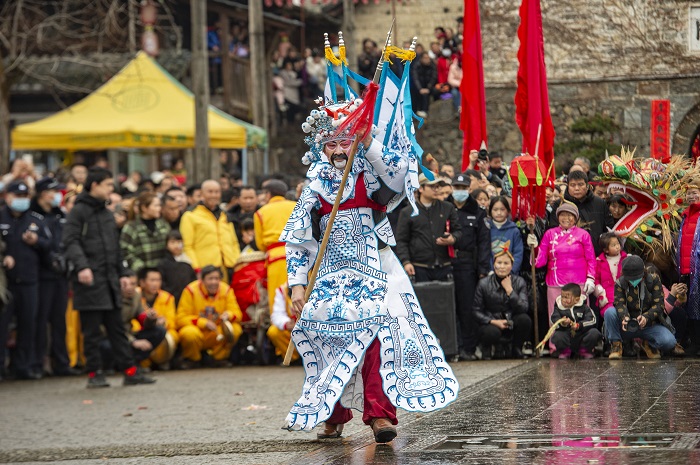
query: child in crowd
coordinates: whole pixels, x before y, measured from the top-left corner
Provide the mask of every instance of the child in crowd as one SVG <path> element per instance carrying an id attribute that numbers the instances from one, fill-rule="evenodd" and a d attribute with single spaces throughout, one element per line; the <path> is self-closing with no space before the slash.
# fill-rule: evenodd
<path id="1" fill-rule="evenodd" d="M 676 345 L 671 352 L 674 356 L 685 356 L 685 351 L 682 345 L 687 344 L 686 337 L 687 315 L 683 306 L 687 300 L 688 286 L 683 283 L 673 283 L 670 290 L 662 285 L 664 296 L 664 309 L 666 314 L 670 319 L 675 332 L 675 336 L 677 341 Z M 647 274 L 654 276 L 660 277 L 659 269 L 651 263 L 646 263 L 645 267 Z"/>
<path id="2" fill-rule="evenodd" d="M 519 229 L 516 225 L 509 217 L 511 210 L 507 199 L 503 196 L 498 196 L 491 199 L 488 211 L 489 219 L 487 219 L 487 225 L 490 229 L 492 257 L 502 250 L 504 244 L 509 243 L 510 245 L 509 250 L 513 257 L 513 264 L 512 273 L 518 275 L 522 264 L 523 254 L 523 244 Z"/>
<path id="3" fill-rule="evenodd" d="M 477 202 L 477 203 L 482 209 L 487 210 L 489 206 L 490 200 L 489 194 L 483 189 L 479 188 L 472 190 L 471 195 Z"/>
<path id="4" fill-rule="evenodd" d="M 594 294 L 597 298 L 598 307 L 602 317 L 606 309 L 614 305 L 614 301 L 615 281 L 621 276 L 622 270 L 621 264 L 628 254 L 622 250 L 621 243 L 615 233 L 609 232 L 601 235 L 599 239 L 599 244 L 603 251 L 596 259 L 595 288 Z"/>
<path id="5" fill-rule="evenodd" d="M 561 318 L 565 318 L 555 332 L 551 339 L 560 359 L 569 359 L 572 353 L 577 353 L 584 359 L 594 358 L 593 349 L 603 336 L 596 327 L 597 323 L 595 314 L 586 303 L 586 296 L 582 295 L 580 285 L 575 283 L 569 283 L 562 287 L 561 295 L 557 298 L 551 318 L 552 325 Z"/>
<path id="6" fill-rule="evenodd" d="M 177 230 L 171 230 L 166 237 L 166 248 L 168 253 L 159 263 L 158 268 L 161 272 L 162 276 L 162 289 L 171 294 L 175 297 L 176 307 L 182 292 L 187 285 L 198 278 L 191 265 L 191 260 L 183 251 L 183 243 L 181 233 Z"/>
<path id="7" fill-rule="evenodd" d="M 255 238 L 254 222 L 251 218 L 247 218 L 241 222 L 241 253 L 246 253 L 250 251 L 256 251 L 258 250 L 256 245 Z"/>

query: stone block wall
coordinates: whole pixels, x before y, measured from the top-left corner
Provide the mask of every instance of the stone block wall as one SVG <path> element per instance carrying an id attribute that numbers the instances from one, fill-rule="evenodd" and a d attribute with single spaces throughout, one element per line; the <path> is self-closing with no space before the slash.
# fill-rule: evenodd
<path id="1" fill-rule="evenodd" d="M 690 0 L 587 0 L 541 0 L 551 110 L 558 141 L 564 141 L 572 136 L 570 129 L 575 119 L 600 113 L 609 116 L 619 124 L 620 130 L 615 142 L 636 147 L 641 155 L 649 153 L 650 103 L 652 99 L 670 99 L 672 106 L 673 153 L 685 153 L 700 122 L 700 54 L 689 50 L 689 10 L 696 3 Z M 480 0 L 482 35 L 490 149 L 500 151 L 508 160 L 520 150 L 521 136 L 514 119 L 515 78 L 517 71 L 519 0 Z M 456 27 L 455 19 L 463 14 L 463 0 L 402 0 L 396 7 L 398 38 L 402 42 L 416 35 L 426 48 L 433 39 L 434 26 Z M 441 160 L 461 164 L 461 137 L 458 114 L 450 112 L 449 102 L 436 102 L 424 127 L 418 134 L 422 146 Z M 369 36 L 380 43 L 391 20 L 391 6 L 383 2 L 378 4 L 356 5 L 356 40 Z"/>
<path id="2" fill-rule="evenodd" d="M 689 51 L 689 8 L 698 3 L 691 0 L 541 0 L 546 60 L 549 79 L 594 79 L 608 77 L 697 73 L 700 53 Z M 485 77 L 487 84 L 499 84 L 514 83 L 517 70 L 519 11 L 520 2 L 515 0 L 480 0 L 480 6 Z M 456 28 L 456 17 L 463 15 L 463 0 L 403 0 L 396 5 L 397 33 L 396 41 L 409 41 L 415 35 L 426 48 L 434 38 L 433 30 L 437 26 Z M 383 1 L 378 4 L 371 3 L 355 5 L 356 29 L 354 35 L 360 51 L 362 38 L 369 37 L 382 44 L 391 22 L 391 6 Z"/>
<path id="3" fill-rule="evenodd" d="M 615 142 L 637 148 L 637 153 L 648 156 L 650 140 L 650 119 L 651 99 L 670 99 L 672 108 L 671 113 L 673 141 L 672 153 L 686 153 L 692 136 L 700 123 L 700 77 L 659 80 L 631 81 L 602 81 L 595 83 L 556 83 L 549 86 L 550 106 L 557 142 L 566 140 L 572 137 L 570 129 L 576 119 L 600 113 L 608 116 L 618 123 L 620 131 L 615 137 Z M 522 139 L 514 118 L 515 108 L 513 101 L 515 86 L 502 86 L 486 88 L 489 149 L 500 152 L 508 161 L 520 150 Z M 425 150 L 434 154 L 440 162 L 450 162 L 460 166 L 461 158 L 462 137 L 459 128 L 459 116 L 451 110 L 451 102 L 437 101 L 431 107 L 429 116 L 423 129 L 418 132 L 419 141 Z M 554 154 L 561 157 L 567 154 Z"/>

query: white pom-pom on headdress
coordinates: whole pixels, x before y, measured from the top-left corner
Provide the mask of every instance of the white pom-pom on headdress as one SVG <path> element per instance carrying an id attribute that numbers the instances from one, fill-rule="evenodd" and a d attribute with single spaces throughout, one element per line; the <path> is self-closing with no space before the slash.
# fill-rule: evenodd
<path id="1" fill-rule="evenodd" d="M 302 163 L 305 165 L 310 165 L 315 159 L 316 158 L 313 152 L 309 151 L 307 151 L 304 155 L 302 159 Z"/>
<path id="2" fill-rule="evenodd" d="M 311 124 L 307 123 L 309 122 L 306 122 L 302 123 L 301 127 L 304 133 L 308 133 L 311 132 L 312 128 Z"/>

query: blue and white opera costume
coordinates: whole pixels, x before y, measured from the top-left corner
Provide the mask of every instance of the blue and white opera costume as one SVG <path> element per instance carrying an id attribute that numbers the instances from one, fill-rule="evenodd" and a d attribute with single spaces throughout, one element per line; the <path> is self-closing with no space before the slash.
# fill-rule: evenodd
<path id="1" fill-rule="evenodd" d="M 337 402 L 348 408 L 363 410 L 363 388 L 361 368 L 365 351 L 376 337 L 381 344 L 381 375 L 385 393 L 394 406 L 410 411 L 429 412 L 444 407 L 457 398 L 459 386 L 435 335 L 431 331 L 404 269 L 390 247 L 395 244 L 393 233 L 385 214 L 364 206 L 343 209 L 343 204 L 352 200 L 358 190 L 391 211 L 405 196 L 414 204 L 413 193 L 418 185 L 417 176 L 418 165 L 414 155 L 385 148 L 377 139 L 366 149 L 359 145 L 339 210 L 335 219 L 314 289 L 292 334 L 292 338 L 301 356 L 306 373 L 302 394 L 287 416 L 286 427 L 293 430 L 310 430 L 330 417 Z M 310 182 L 303 191 L 280 239 L 286 243 L 289 286 L 306 285 L 330 214 L 318 216 L 322 203 L 333 204 L 343 173 L 331 165 L 320 149 L 322 138 L 317 137 L 318 144 L 304 158 L 311 166 L 307 174 Z M 357 189 L 357 182 L 363 182 L 365 189 Z"/>

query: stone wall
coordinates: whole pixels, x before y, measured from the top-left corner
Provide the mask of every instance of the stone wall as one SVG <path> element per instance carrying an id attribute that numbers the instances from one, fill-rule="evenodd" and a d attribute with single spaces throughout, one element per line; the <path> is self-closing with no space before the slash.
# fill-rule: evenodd
<path id="1" fill-rule="evenodd" d="M 614 142 L 638 148 L 640 155 L 649 153 L 650 103 L 652 99 L 670 99 L 672 106 L 673 153 L 686 153 L 691 138 L 700 123 L 700 54 L 689 51 L 689 8 L 694 2 L 687 0 L 665 0 L 661 2 L 645 0 L 541 0 L 551 111 L 558 141 L 564 141 L 571 137 L 570 127 L 577 118 L 602 113 L 616 121 L 621 129 Z M 517 71 L 519 2 L 514 0 L 481 0 L 480 4 L 490 149 L 500 151 L 508 160 L 520 150 L 521 136 L 514 119 L 515 78 Z M 463 2 L 459 0 L 404 0 L 396 6 L 398 39 L 404 41 L 415 35 L 427 47 L 432 39 L 434 26 L 455 27 L 455 18 L 463 15 Z M 421 145 L 441 160 L 461 164 L 461 136 L 458 116 L 446 102 L 436 102 L 424 127 L 418 134 Z M 391 19 L 391 7 L 383 2 L 378 4 L 356 5 L 356 40 L 369 37 L 381 42 Z"/>
<path id="2" fill-rule="evenodd" d="M 697 73 L 700 53 L 689 52 L 689 8 L 698 3 L 688 0 L 541 0 L 546 60 L 549 79 L 594 79 L 609 77 Z M 485 76 L 486 85 L 514 83 L 517 65 L 519 10 L 520 1 L 514 0 L 481 0 L 480 5 Z M 435 26 L 456 27 L 456 17 L 463 15 L 463 0 L 402 0 L 396 7 L 397 31 L 396 41 L 409 41 L 414 35 L 427 47 L 434 38 L 433 31 Z M 382 44 L 391 21 L 391 6 L 385 2 L 370 3 L 355 6 L 357 51 L 361 49 L 361 40 L 367 36 Z"/>
<path id="3" fill-rule="evenodd" d="M 648 155 L 650 140 L 650 117 L 651 99 L 670 99 L 672 106 L 673 153 L 686 153 L 692 136 L 700 121 L 700 77 L 630 81 L 611 80 L 595 82 L 574 82 L 550 84 L 549 89 L 551 114 L 557 135 L 555 141 L 564 141 L 571 137 L 570 127 L 576 119 L 600 113 L 609 116 L 620 126 L 620 132 L 615 137 L 615 142 L 637 148 L 639 154 Z M 514 85 L 486 88 L 488 133 L 490 150 L 500 151 L 508 161 L 521 149 L 521 135 L 514 119 Z M 429 117 L 423 129 L 418 132 L 419 141 L 424 149 L 432 153 L 442 162 L 448 161 L 460 165 L 462 142 L 458 116 L 452 109 L 451 103 L 438 101 L 431 108 Z M 562 157 L 568 154 L 554 154 Z"/>

